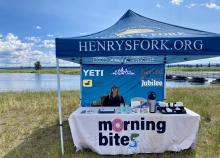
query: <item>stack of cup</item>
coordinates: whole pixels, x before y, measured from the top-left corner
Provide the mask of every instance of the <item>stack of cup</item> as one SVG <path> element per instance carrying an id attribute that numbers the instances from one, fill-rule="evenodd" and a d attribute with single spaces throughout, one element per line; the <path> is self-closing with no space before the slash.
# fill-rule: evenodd
<path id="1" fill-rule="evenodd" d="M 125 104 L 125 113 L 129 114 L 130 113 L 130 109 L 128 104 Z"/>
<path id="2" fill-rule="evenodd" d="M 120 113 L 124 113 L 129 114 L 130 112 L 130 106 L 127 104 L 121 103 L 120 106 Z"/>
<path id="3" fill-rule="evenodd" d="M 124 103 L 120 103 L 120 113 L 124 113 L 125 112 L 125 108 Z"/>

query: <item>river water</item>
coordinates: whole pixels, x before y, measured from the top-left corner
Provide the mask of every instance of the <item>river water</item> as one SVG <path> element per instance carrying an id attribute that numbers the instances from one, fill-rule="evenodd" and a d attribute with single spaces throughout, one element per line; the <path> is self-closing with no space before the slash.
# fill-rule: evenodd
<path id="1" fill-rule="evenodd" d="M 0 92 L 15 91 L 45 91 L 56 90 L 57 88 L 57 81 L 56 74 L 42 74 L 22 73 L 0 73 Z M 80 75 L 66 75 L 62 74 L 60 75 L 61 83 L 61 90 L 79 90 L 80 86 Z M 204 83 L 193 83 L 186 81 L 182 82 L 172 81 L 167 81 L 166 83 L 166 87 L 181 87 L 202 86 L 208 86 L 212 80 L 213 79 L 209 79 L 208 81 L 203 84 Z"/>

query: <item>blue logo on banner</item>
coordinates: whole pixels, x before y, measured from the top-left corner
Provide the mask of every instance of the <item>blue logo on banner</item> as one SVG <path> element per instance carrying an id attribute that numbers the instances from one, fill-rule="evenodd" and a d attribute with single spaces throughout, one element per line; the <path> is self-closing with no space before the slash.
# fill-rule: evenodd
<path id="1" fill-rule="evenodd" d="M 81 77 L 82 87 L 81 91 L 82 95 L 82 106 L 90 106 L 93 104 L 102 105 L 103 97 L 109 96 L 112 86 L 114 85 L 118 87 L 119 93 L 124 99 L 126 104 L 130 104 L 131 98 L 138 97 L 142 97 L 147 99 L 148 94 L 152 91 L 156 93 L 157 100 L 163 100 L 164 94 L 164 72 L 165 64 L 158 64 L 156 65 L 82 65 Z"/>

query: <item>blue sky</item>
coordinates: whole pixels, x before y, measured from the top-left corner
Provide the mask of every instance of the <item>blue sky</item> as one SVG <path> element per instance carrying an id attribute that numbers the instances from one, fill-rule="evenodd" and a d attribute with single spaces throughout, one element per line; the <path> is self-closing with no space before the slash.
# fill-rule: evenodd
<path id="1" fill-rule="evenodd" d="M 0 67 L 15 66 L 33 66 L 33 64 L 36 60 L 40 60 L 43 66 L 55 66 L 54 37 L 73 37 L 93 33 L 105 29 L 113 24 L 129 9 L 130 9 L 144 16 L 161 21 L 173 24 L 211 32 L 220 33 L 220 0 L 62 0 L 64 1 L 56 0 L 0 0 Z M 202 60 L 190 63 L 207 63 L 209 62 L 220 63 L 220 58 L 213 58 L 215 59 Z M 74 64 L 67 62 L 62 62 L 61 65 L 74 65 Z"/>

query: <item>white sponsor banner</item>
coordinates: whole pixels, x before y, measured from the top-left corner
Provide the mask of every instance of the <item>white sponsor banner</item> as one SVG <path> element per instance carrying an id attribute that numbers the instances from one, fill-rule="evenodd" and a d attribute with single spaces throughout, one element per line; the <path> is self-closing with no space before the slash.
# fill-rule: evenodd
<path id="1" fill-rule="evenodd" d="M 99 154 L 104 155 L 115 155 L 120 154 L 127 155 L 137 153 L 161 153 L 167 151 L 180 151 L 194 146 L 196 142 L 197 134 L 199 128 L 200 116 L 187 108 L 187 114 L 178 114 L 166 115 L 158 113 L 152 114 L 148 113 L 142 114 L 98 114 L 98 108 L 85 108 L 81 107 L 71 114 L 68 120 L 71 130 L 73 141 L 78 151 L 84 148 L 89 148 Z M 86 110 L 87 112 L 83 111 Z"/>

